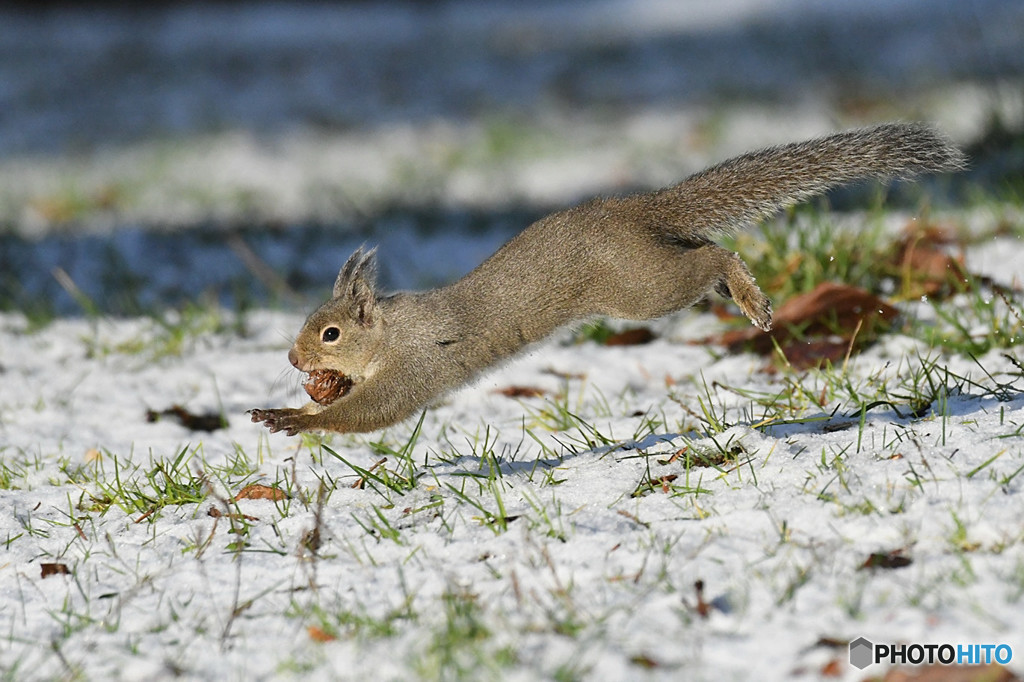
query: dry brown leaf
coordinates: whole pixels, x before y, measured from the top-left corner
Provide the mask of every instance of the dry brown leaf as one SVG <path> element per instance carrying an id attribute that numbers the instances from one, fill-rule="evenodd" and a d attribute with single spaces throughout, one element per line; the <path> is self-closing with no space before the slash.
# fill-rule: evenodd
<path id="1" fill-rule="evenodd" d="M 814 643 L 813 647 L 820 647 L 836 649 L 847 649 L 849 642 L 849 640 L 845 638 L 822 636 Z"/>
<path id="2" fill-rule="evenodd" d="M 513 385 L 498 389 L 493 392 L 512 398 L 531 398 L 544 396 L 548 392 L 543 389 L 530 386 Z"/>
<path id="3" fill-rule="evenodd" d="M 850 344 L 847 340 L 833 340 L 825 339 L 803 342 L 790 338 L 783 348 L 787 362 L 797 370 L 807 369 L 820 366 L 827 360 L 834 365 L 845 356 Z"/>
<path id="4" fill-rule="evenodd" d="M 367 469 L 367 473 L 371 473 L 378 468 L 387 463 L 387 458 L 385 457 L 376 462 Z M 363 489 L 365 485 L 365 478 L 361 475 L 350 487 L 354 489 Z"/>
<path id="5" fill-rule="evenodd" d="M 642 653 L 641 654 L 637 654 L 631 657 L 630 662 L 634 665 L 644 669 L 652 670 L 660 667 L 660 664 L 654 658 Z"/>
<path id="6" fill-rule="evenodd" d="M 642 345 L 649 343 L 656 338 L 654 334 L 649 328 L 642 327 L 624 330 L 620 332 L 612 334 L 604 340 L 604 345 L 611 346 Z"/>
<path id="7" fill-rule="evenodd" d="M 303 547 L 314 553 L 320 548 L 322 540 L 320 531 L 318 527 L 315 527 L 303 533 L 300 541 Z"/>
<path id="8" fill-rule="evenodd" d="M 735 350 L 748 343 L 758 352 L 769 354 L 777 342 L 789 358 L 791 352 L 804 367 L 810 361 L 820 362 L 823 358 L 837 358 L 844 354 L 849 343 L 863 327 L 869 328 L 880 321 L 889 322 L 897 316 L 897 310 L 868 291 L 848 285 L 827 282 L 819 284 L 813 291 L 792 297 L 779 308 L 774 317 L 773 329 L 767 333 L 753 327 L 747 329 L 726 332 L 705 341 L 723 344 Z M 838 336 L 842 342 L 825 341 L 818 345 L 808 345 L 807 338 L 821 335 Z M 799 330 L 802 339 L 796 340 L 793 330 Z"/>
<path id="9" fill-rule="evenodd" d="M 913 299 L 923 295 L 932 296 L 955 292 L 968 277 L 964 265 L 964 260 L 962 255 L 955 258 L 936 247 L 926 243 L 914 242 L 903 243 L 897 254 L 895 265 L 899 268 L 900 278 L 904 286 L 903 295 Z"/>
<path id="10" fill-rule="evenodd" d="M 663 493 L 669 493 L 670 489 L 670 483 L 680 477 L 676 474 L 667 474 L 664 476 L 659 476 L 650 479 L 646 482 L 650 487 L 651 491 L 656 488 L 661 487 Z"/>
<path id="11" fill-rule="evenodd" d="M 945 225 L 933 222 L 920 222 L 915 218 L 910 220 L 905 224 L 903 229 L 904 239 L 923 239 L 933 244 L 950 244 L 956 242 L 955 229 L 950 225 Z"/>
<path id="12" fill-rule="evenodd" d="M 234 520 L 259 521 L 259 518 L 254 516 L 237 513 L 224 513 L 215 507 L 211 507 L 208 511 L 208 516 L 215 518 L 220 518 L 222 517 Z"/>
<path id="13" fill-rule="evenodd" d="M 170 417 L 175 419 L 184 427 L 194 431 L 202 431 L 211 432 L 227 427 L 227 422 L 221 415 L 214 413 L 194 413 L 179 405 L 174 405 L 169 408 L 161 411 L 147 410 L 146 419 L 150 423 L 159 421 L 163 417 Z"/>
<path id="14" fill-rule="evenodd" d="M 702 618 L 707 618 L 710 614 L 712 607 L 709 603 L 705 601 L 704 594 L 704 584 L 703 580 L 697 580 L 694 585 L 695 595 L 697 600 L 694 609 Z"/>
<path id="15" fill-rule="evenodd" d="M 904 549 L 896 549 L 888 552 L 878 552 L 870 554 L 866 561 L 859 568 L 859 570 L 872 569 L 893 569 L 905 567 L 913 563 L 912 559 L 904 553 Z"/>
<path id="16" fill-rule="evenodd" d="M 40 563 L 41 571 L 41 578 L 45 579 L 46 578 L 55 575 L 70 575 L 70 571 L 67 565 L 62 563 Z"/>
<path id="17" fill-rule="evenodd" d="M 898 272 L 901 282 L 904 296 L 914 298 L 924 295 L 933 296 L 956 292 L 967 278 L 963 255 L 956 257 L 950 255 L 942 248 L 956 242 L 953 229 L 932 223 L 920 224 L 913 220 L 905 227 L 903 237 L 897 244 L 891 264 Z"/>
<path id="18" fill-rule="evenodd" d="M 792 297 L 781 306 L 775 316 L 775 323 L 780 326 L 810 324 L 805 333 L 837 333 L 847 332 L 852 335 L 861 321 L 867 318 L 879 318 L 890 321 L 896 317 L 897 311 L 878 297 L 863 289 L 847 285 L 828 282 L 823 282 L 810 292 Z"/>
<path id="19" fill-rule="evenodd" d="M 679 449 L 673 453 L 670 457 L 663 459 L 658 460 L 658 464 L 665 465 L 670 464 L 678 459 L 687 452 L 689 446 L 684 446 L 683 448 Z"/>
<path id="20" fill-rule="evenodd" d="M 336 640 L 337 637 L 316 626 L 310 625 L 307 629 L 310 638 L 317 642 L 327 642 Z"/>
<path id="21" fill-rule="evenodd" d="M 844 668 L 841 662 L 838 658 L 831 658 L 821 669 L 819 674 L 823 677 L 841 677 L 844 671 Z"/>
<path id="22" fill-rule="evenodd" d="M 265 499 L 278 501 L 286 499 L 286 494 L 278 488 L 273 487 L 260 484 L 249 484 L 239 491 L 233 499 L 233 501 L 238 501 L 242 499 Z"/>

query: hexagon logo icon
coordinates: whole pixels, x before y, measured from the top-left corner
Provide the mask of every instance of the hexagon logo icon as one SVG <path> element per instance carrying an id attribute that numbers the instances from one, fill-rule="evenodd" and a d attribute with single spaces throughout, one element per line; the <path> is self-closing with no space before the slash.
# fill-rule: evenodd
<path id="1" fill-rule="evenodd" d="M 873 643 L 863 637 L 859 637 L 849 643 L 849 659 L 851 664 L 858 669 L 862 670 L 873 663 Z"/>

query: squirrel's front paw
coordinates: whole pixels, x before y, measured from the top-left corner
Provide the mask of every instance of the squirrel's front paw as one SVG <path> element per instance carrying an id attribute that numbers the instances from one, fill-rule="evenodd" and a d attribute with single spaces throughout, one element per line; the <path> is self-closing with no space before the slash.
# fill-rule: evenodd
<path id="1" fill-rule="evenodd" d="M 299 410 L 291 408 L 283 408 L 281 409 L 253 409 L 248 412 L 251 416 L 251 421 L 255 423 L 263 422 L 271 433 L 283 431 L 290 437 L 305 429 L 304 421 L 306 416 Z"/>

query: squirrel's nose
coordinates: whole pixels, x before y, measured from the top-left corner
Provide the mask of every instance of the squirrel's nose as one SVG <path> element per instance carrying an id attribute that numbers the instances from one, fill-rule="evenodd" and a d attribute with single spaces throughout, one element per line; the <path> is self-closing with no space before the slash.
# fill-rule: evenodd
<path id="1" fill-rule="evenodd" d="M 299 368 L 299 359 L 297 354 L 294 348 L 291 348 L 288 353 L 288 358 L 290 362 L 294 367 Z"/>

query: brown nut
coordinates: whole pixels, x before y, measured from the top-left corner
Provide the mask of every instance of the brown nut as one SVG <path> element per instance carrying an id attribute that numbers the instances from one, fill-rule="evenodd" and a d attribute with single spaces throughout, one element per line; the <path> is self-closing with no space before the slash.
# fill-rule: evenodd
<path id="1" fill-rule="evenodd" d="M 353 384 L 352 380 L 347 376 L 335 370 L 325 369 L 309 371 L 309 376 L 303 387 L 311 399 L 321 405 L 328 405 L 347 394 Z"/>

